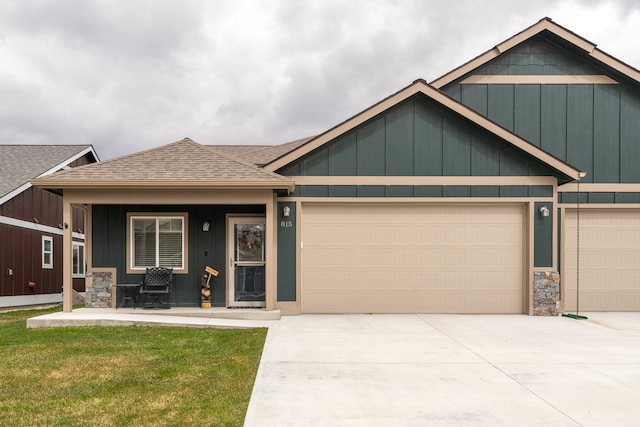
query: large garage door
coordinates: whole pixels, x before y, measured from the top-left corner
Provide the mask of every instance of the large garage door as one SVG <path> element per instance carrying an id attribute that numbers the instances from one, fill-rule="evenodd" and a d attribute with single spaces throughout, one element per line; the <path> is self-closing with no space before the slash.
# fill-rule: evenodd
<path id="1" fill-rule="evenodd" d="M 579 311 L 640 311 L 640 209 L 581 209 L 580 214 L 580 256 Z M 567 210 L 566 213 L 563 257 L 564 255 L 563 290 L 562 297 L 565 311 L 576 311 L 577 260 L 576 251 L 577 244 L 576 231 L 577 219 L 576 210 Z"/>
<path id="2" fill-rule="evenodd" d="M 310 313 L 523 313 L 524 206 L 520 205 L 406 205 L 338 204 L 323 205 L 303 204 L 302 295 L 302 312 Z"/>

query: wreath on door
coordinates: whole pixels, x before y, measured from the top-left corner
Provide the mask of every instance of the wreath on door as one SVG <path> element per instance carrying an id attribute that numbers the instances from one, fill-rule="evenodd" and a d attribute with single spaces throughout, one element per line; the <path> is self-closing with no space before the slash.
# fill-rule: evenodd
<path id="1" fill-rule="evenodd" d="M 239 251 L 243 256 L 244 258 L 251 259 L 262 259 L 263 232 L 259 227 L 254 226 L 241 230 L 238 234 Z"/>

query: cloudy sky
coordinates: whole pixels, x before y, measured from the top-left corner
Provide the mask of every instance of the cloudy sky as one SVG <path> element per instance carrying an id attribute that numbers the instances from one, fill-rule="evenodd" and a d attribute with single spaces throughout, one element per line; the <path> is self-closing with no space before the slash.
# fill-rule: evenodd
<path id="1" fill-rule="evenodd" d="M 204 144 L 277 144 L 321 133 L 420 78 L 431 81 L 489 49 L 546 16 L 592 42 L 601 49 L 636 68 L 640 68 L 640 3 L 635 0 L 592 1 L 538 0 L 534 1 L 496 0 L 487 3 L 474 0 L 232 0 L 185 0 L 163 1 L 139 0 L 4 0 L 0 2 L 0 144 L 92 144 L 102 160 L 161 145 L 187 137 Z"/>

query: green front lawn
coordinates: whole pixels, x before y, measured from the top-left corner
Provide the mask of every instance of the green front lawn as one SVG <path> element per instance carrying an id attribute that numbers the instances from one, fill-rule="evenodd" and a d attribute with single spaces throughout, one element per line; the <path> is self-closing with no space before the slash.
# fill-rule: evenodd
<path id="1" fill-rule="evenodd" d="M 26 318 L 60 309 L 35 310 L 0 313 L 0 426 L 242 426 L 266 336 L 267 329 L 238 330 L 155 327 L 82 327 L 39 329 L 26 329 Z"/>

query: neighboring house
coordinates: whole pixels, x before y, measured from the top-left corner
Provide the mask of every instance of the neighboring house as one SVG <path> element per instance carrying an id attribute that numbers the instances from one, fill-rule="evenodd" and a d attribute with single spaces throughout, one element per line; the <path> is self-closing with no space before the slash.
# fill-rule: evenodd
<path id="1" fill-rule="evenodd" d="M 419 80 L 319 136 L 274 147 L 203 146 L 187 139 L 154 149 L 37 179 L 34 185 L 64 192 L 65 221 L 70 221 L 70 205 L 88 206 L 87 261 L 93 280 L 90 293 L 104 295 L 104 283 L 138 283 L 148 265 L 172 266 L 176 274 L 170 303 L 175 306 L 198 306 L 202 272 L 207 265 L 221 271 L 214 284 L 213 306 L 257 306 L 289 313 L 505 313 L 556 314 L 561 311 L 589 310 L 640 310 L 640 82 L 640 72 L 598 50 L 595 46 L 546 18 L 431 84 Z M 115 305 L 117 297 L 91 298 L 90 305 Z M 65 310 L 71 310 L 70 300 L 65 299 Z"/>
<path id="2" fill-rule="evenodd" d="M 32 186 L 29 181 L 35 178 L 46 176 L 58 171 L 98 161 L 97 155 L 90 145 L 0 145 L 0 307 L 11 307 L 58 302 L 62 302 L 63 265 L 62 261 L 63 243 L 62 196 Z M 84 291 L 84 235 L 83 215 L 81 209 L 74 209 L 72 281 L 74 290 Z"/>

